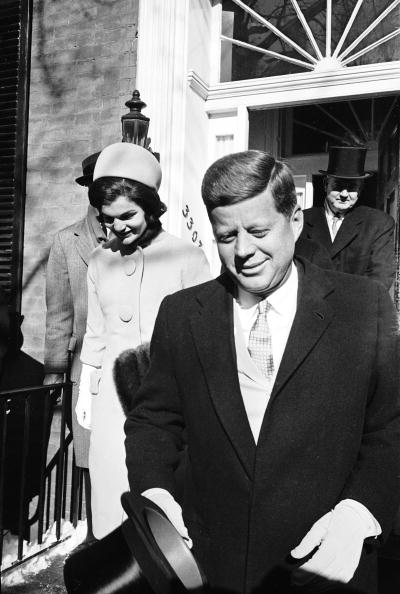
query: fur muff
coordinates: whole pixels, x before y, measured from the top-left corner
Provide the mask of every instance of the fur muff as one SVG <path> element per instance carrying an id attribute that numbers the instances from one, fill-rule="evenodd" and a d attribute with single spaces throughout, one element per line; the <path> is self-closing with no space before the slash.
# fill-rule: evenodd
<path id="1" fill-rule="evenodd" d="M 148 371 L 150 359 L 149 353 L 150 349 L 149 343 L 140 345 L 134 349 L 127 349 L 120 354 L 115 361 L 113 371 L 113 375 L 117 393 L 126 416 L 129 413 L 133 405 L 135 395 L 141 384 L 143 379 Z"/>

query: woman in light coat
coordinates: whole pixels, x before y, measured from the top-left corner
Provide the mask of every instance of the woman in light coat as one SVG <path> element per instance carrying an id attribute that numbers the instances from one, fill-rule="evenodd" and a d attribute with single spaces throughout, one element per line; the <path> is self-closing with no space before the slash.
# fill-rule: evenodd
<path id="1" fill-rule="evenodd" d="M 90 200 L 101 208 L 105 225 L 109 230 L 109 238 L 92 253 L 88 268 L 88 318 L 81 356 L 83 366 L 80 384 L 80 394 L 76 409 L 77 417 L 82 426 L 91 427 L 89 458 L 89 469 L 92 485 L 93 533 L 98 538 L 105 536 L 123 521 L 123 512 L 120 502 L 121 493 L 129 489 L 125 461 L 124 434 L 123 427 L 125 416 L 115 388 L 113 373 L 115 360 L 122 351 L 149 344 L 159 306 L 164 296 L 210 279 L 208 262 L 201 249 L 167 233 L 162 228 L 159 218 L 166 210 L 157 193 L 161 180 L 161 168 L 155 157 L 147 149 L 128 143 L 116 143 L 105 148 L 99 156 L 94 172 L 94 182 L 90 189 Z"/>

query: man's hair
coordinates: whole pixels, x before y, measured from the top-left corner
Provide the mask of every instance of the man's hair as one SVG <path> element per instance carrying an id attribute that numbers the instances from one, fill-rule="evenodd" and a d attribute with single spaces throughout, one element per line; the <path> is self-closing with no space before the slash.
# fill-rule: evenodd
<path id="1" fill-rule="evenodd" d="M 202 184 L 202 198 L 209 214 L 215 207 L 230 205 L 257 196 L 268 187 L 273 197 L 277 211 L 287 217 L 291 216 L 297 203 L 295 186 L 292 172 L 286 164 L 277 160 L 264 151 L 254 150 L 249 150 L 224 156 L 212 164 L 205 173 Z"/>
<path id="2" fill-rule="evenodd" d="M 161 222 L 158 220 L 167 209 L 165 205 L 161 200 L 157 192 L 151 188 L 137 181 L 125 178 L 115 177 L 101 177 L 94 181 L 89 188 L 89 202 L 100 211 L 104 205 L 109 205 L 120 196 L 124 196 L 129 200 L 135 203 L 144 210 L 146 222 L 150 228 L 161 228 Z"/>

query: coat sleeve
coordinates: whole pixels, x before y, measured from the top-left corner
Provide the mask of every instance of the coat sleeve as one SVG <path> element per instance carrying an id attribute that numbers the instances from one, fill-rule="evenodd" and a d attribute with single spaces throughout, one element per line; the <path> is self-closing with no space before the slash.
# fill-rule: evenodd
<path id="1" fill-rule="evenodd" d="M 125 423 L 126 444 L 126 460 L 131 491 L 141 492 L 153 487 L 164 488 L 175 496 L 176 490 L 174 471 L 178 467 L 180 453 L 184 446 L 183 430 L 184 422 L 178 385 L 175 378 L 173 358 L 170 341 L 170 333 L 168 327 L 168 309 L 169 297 L 166 297 L 161 305 L 156 321 L 151 343 L 151 361 L 148 374 L 135 396 L 132 409 Z"/>
<path id="2" fill-rule="evenodd" d="M 182 272 L 182 288 L 187 288 L 211 280 L 210 267 L 207 259 L 202 249 L 197 247 L 190 246 L 187 251 L 184 268 Z"/>
<path id="3" fill-rule="evenodd" d="M 372 373 L 371 386 L 365 414 L 363 435 L 357 462 L 345 486 L 341 499 L 353 499 L 365 505 L 380 524 L 384 535 L 387 535 L 400 502 L 400 405 L 399 382 L 399 338 L 397 320 L 393 305 L 387 292 L 381 284 L 377 285 L 378 320 L 375 368 Z"/>
<path id="4" fill-rule="evenodd" d="M 371 247 L 370 258 L 366 275 L 371 278 L 382 282 L 387 289 L 390 289 L 394 279 L 395 270 L 394 251 L 394 222 L 393 218 L 389 216 L 385 216 L 384 224 L 378 231 Z"/>
<path id="5" fill-rule="evenodd" d="M 102 364 L 102 360 L 105 347 L 105 336 L 104 319 L 97 291 L 96 272 L 94 257 L 92 256 L 89 261 L 87 276 L 88 298 L 88 309 L 86 331 L 84 336 L 81 354 L 81 362 L 99 368 Z"/>
<path id="6" fill-rule="evenodd" d="M 46 280 L 46 303 L 47 307 L 46 320 L 44 365 L 45 373 L 63 373 L 67 370 L 68 360 L 68 349 L 73 330 L 74 309 L 67 263 L 60 235 L 57 232 L 50 250 L 47 267 Z"/>

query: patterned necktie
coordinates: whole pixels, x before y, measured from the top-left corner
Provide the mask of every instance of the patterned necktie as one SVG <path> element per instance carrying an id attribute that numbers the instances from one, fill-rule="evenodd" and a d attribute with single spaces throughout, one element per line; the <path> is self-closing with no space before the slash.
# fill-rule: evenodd
<path id="1" fill-rule="evenodd" d="M 267 315 L 272 306 L 265 298 L 258 305 L 258 312 L 257 317 L 250 331 L 249 337 L 248 348 L 250 355 L 258 368 L 266 379 L 271 380 L 274 372 L 274 366 L 272 348 L 272 342 L 270 329 L 268 324 Z"/>

